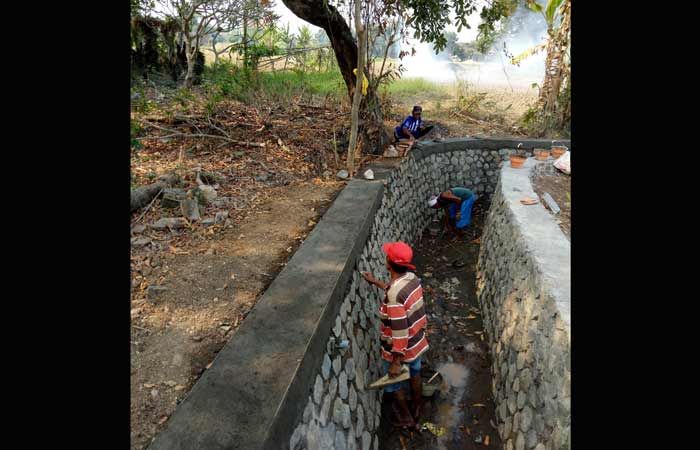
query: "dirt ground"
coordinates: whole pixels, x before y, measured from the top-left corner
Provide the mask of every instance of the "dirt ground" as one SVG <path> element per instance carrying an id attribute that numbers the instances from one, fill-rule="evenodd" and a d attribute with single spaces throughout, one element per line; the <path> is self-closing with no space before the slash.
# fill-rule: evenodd
<path id="1" fill-rule="evenodd" d="M 190 248 L 186 255 L 152 249 L 150 277 L 157 277 L 159 285 L 168 289 L 154 296 L 136 294 L 132 300 L 131 365 L 131 408 L 132 450 L 145 448 L 217 353 L 235 332 L 240 323 L 334 198 L 343 183 L 312 183 L 308 182 L 278 188 L 276 197 L 264 203 L 239 226 L 230 228 L 208 240 Z"/>
<path id="2" fill-rule="evenodd" d="M 566 237 L 570 240 L 571 220 L 571 176 L 557 171 L 554 175 L 540 175 L 533 180 L 533 186 L 536 193 L 538 194 L 543 205 L 547 205 L 542 197 L 545 192 L 549 193 L 555 201 L 561 210 L 559 213 L 554 216 L 556 220 Z"/>
<path id="3" fill-rule="evenodd" d="M 448 87 L 440 97 L 433 93 L 400 97 L 396 96 L 396 102 L 392 105 L 392 126 L 396 126 L 393 121 L 401 121 L 409 114 L 414 103 L 423 106 L 423 119 L 426 124 L 438 124 L 448 129 L 449 133 L 440 133 L 442 137 L 487 137 L 491 138 L 506 137 L 523 137 L 527 135 L 519 123 L 519 119 L 536 100 L 537 96 L 535 90 L 521 88 L 512 90 L 503 87 L 483 85 L 469 87 L 468 92 L 460 92 L 458 87 Z M 468 96 L 466 104 L 473 106 L 461 107 L 457 106 L 460 95 Z M 433 137 L 441 137 L 432 132 Z"/>
<path id="4" fill-rule="evenodd" d="M 146 92 L 152 103 L 147 112 L 132 112 L 132 118 L 142 126 L 137 136 L 151 136 L 131 157 L 132 187 L 144 186 L 168 171 L 181 175 L 185 190 L 195 186 L 195 169 L 213 176 L 218 199 L 202 209 L 202 218 L 223 214 L 223 220 L 210 227 L 194 222 L 181 229 L 156 230 L 150 226 L 163 217 L 179 217 L 178 211 L 163 209 L 159 201 L 132 213 L 131 250 L 132 291 L 131 300 L 131 450 L 144 450 L 225 343 L 231 338 L 252 307 L 344 186 L 334 175 L 344 164 L 344 153 L 334 152 L 347 147 L 346 110 L 338 105 L 309 106 L 304 100 L 284 106 L 263 101 L 251 106 L 233 101 L 221 103 L 214 114 L 203 120 L 202 100 L 177 99 L 173 91 Z M 426 111 L 426 120 L 439 126 L 427 138 L 461 136 L 490 131 L 476 122 Z M 466 365 L 474 381 L 477 368 L 469 363 L 468 350 L 452 351 L 449 345 L 481 346 L 460 334 L 448 343 L 431 342 L 436 366 L 451 352 L 455 363 Z M 476 258 L 477 244 L 440 241 L 446 257 Z M 452 331 L 462 326 L 460 321 L 445 322 L 448 314 L 466 316 L 466 303 L 461 306 L 446 304 L 430 327 L 441 323 Z M 203 128 L 210 133 L 227 132 L 232 141 L 165 137 L 174 130 L 187 134 Z M 473 278 L 469 265 L 453 276 L 462 282 L 454 295 L 473 297 Z M 430 267 L 436 278 L 426 280 L 427 291 L 440 292 L 437 283 L 444 281 L 435 261 L 419 265 Z M 389 130 L 406 116 L 398 113 L 396 118 L 386 117 Z M 245 145 L 241 142 L 264 143 L 264 147 Z M 433 249 L 425 248 L 419 251 L 431 256 Z M 477 204 L 475 208 L 475 223 L 480 221 Z M 437 297 L 427 293 L 430 302 L 438 302 Z M 478 390 L 468 393 L 469 399 L 477 395 Z M 486 413 L 477 408 L 473 414 Z"/>
<path id="5" fill-rule="evenodd" d="M 390 403 L 386 397 L 383 406 L 379 448 L 383 450 L 437 449 L 444 450 L 480 449 L 486 446 L 499 449 L 501 444 L 495 424 L 495 407 L 491 393 L 490 354 L 485 340 L 480 308 L 475 296 L 475 273 L 478 256 L 480 235 L 487 206 L 477 200 L 473 212 L 473 223 L 462 238 L 442 237 L 431 237 L 427 230 L 414 249 L 414 260 L 424 288 L 424 299 L 428 321 L 428 337 L 430 348 L 422 358 L 422 374 L 424 385 L 438 370 L 440 374 L 429 384 L 439 386 L 439 391 L 431 398 L 425 398 L 422 424 L 430 424 L 419 433 L 405 433 L 392 428 L 389 418 Z M 437 433 L 430 431 L 431 426 Z"/>
<path id="6" fill-rule="evenodd" d="M 334 142 L 341 149 L 346 135 L 342 119 L 348 116 L 342 105 L 308 105 L 296 98 L 285 106 L 268 100 L 247 104 L 232 100 L 220 101 L 212 111 L 208 111 L 205 91 L 195 88 L 188 98 L 176 91 L 154 86 L 144 91 L 144 97 L 132 101 L 132 138 L 141 143 L 138 147 L 132 143 L 131 162 L 132 189 L 147 185 L 165 173 L 176 173 L 182 180 L 182 189 L 197 187 L 196 172 L 205 175 L 204 182 L 216 190 L 216 200 L 200 207 L 201 219 L 220 219 L 210 226 L 196 220 L 178 229 L 156 229 L 152 226 L 161 219 L 181 217 L 179 208 L 167 209 L 158 201 L 131 213 L 131 449 L 138 450 L 146 447 L 218 352 L 231 337 L 257 300 L 304 239 L 345 183 L 334 177 L 341 161 L 334 156 Z M 220 136 L 206 139 L 189 137 L 198 133 Z"/>

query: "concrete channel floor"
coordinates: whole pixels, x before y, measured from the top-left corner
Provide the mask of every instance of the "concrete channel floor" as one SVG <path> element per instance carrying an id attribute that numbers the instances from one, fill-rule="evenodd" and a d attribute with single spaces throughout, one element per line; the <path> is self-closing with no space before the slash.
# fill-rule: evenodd
<path id="1" fill-rule="evenodd" d="M 482 226 L 488 206 L 477 201 L 474 206 L 472 223 L 460 240 L 452 240 L 452 236 L 434 237 L 426 229 L 414 248 L 414 261 L 424 288 L 424 299 L 428 316 L 428 336 L 430 348 L 423 357 L 422 374 L 424 385 L 437 369 L 441 373 L 429 384 L 439 386 L 439 391 L 431 398 L 425 398 L 421 423 L 429 422 L 435 425 L 437 430 L 443 429 L 444 433 L 439 437 L 425 428 L 421 433 L 406 433 L 392 427 L 389 418 L 390 410 L 389 401 L 383 401 L 379 449 L 386 450 L 437 449 L 441 450 L 503 448 L 496 427 L 495 408 L 491 391 L 491 358 L 483 329 L 481 310 L 475 296 L 475 272 L 480 243 L 474 240 L 481 236 Z"/>

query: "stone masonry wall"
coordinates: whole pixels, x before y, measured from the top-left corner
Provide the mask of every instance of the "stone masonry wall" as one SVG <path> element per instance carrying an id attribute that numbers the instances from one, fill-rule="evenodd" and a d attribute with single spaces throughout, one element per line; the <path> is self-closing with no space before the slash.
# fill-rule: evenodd
<path id="1" fill-rule="evenodd" d="M 494 370 L 494 394 L 502 406 L 500 429 L 511 449 L 538 446 L 557 450 L 568 437 L 568 313 L 561 313 L 568 305 L 548 277 L 565 278 L 559 266 L 548 264 L 546 250 L 564 251 L 551 238 L 559 229 L 545 210 L 552 227 L 520 227 L 523 241 L 547 242 L 547 249 L 528 254 L 520 241 L 515 246 L 510 236 L 518 236 L 519 214 L 511 202 L 518 202 L 507 186 L 528 183 L 527 170 L 513 172 L 501 167 L 515 147 L 527 152 L 556 142 L 530 140 L 454 138 L 437 143 L 419 143 L 404 160 L 374 165 L 377 181 L 351 180 L 258 302 L 237 331 L 188 394 L 151 445 L 150 450 L 218 450 L 222 448 L 258 450 L 378 449 L 377 430 L 380 419 L 380 392 L 365 390 L 366 385 L 380 376 L 379 326 L 376 314 L 380 292 L 363 281 L 359 272 L 367 270 L 387 280 L 381 244 L 399 239 L 412 244 L 438 212 L 426 206 L 429 195 L 460 185 L 471 189 L 485 201 L 496 194 L 482 248 L 482 299 L 494 355 L 498 355 Z M 535 260 L 545 275 L 537 276 Z M 344 340 L 350 341 L 346 348 L 337 345 Z"/>
<path id="2" fill-rule="evenodd" d="M 477 295 L 481 304 L 492 356 L 493 392 L 497 410 L 498 429 L 506 450 L 557 450 L 570 448 L 570 244 L 549 214 L 540 204 L 525 206 L 518 202 L 523 196 L 536 197 L 528 180 L 535 168 L 547 170 L 546 164 L 537 164 L 531 157 L 522 169 L 502 168 L 499 182 L 492 200 L 482 237 L 477 276 Z"/>
<path id="3" fill-rule="evenodd" d="M 508 158 L 508 150 L 462 149 L 450 152 L 432 153 L 429 146 L 423 146 L 423 150 L 405 159 L 387 175 L 383 200 L 377 212 L 366 245 L 355 266 L 351 282 L 335 321 L 322 363 L 316 374 L 313 389 L 309 394 L 302 416 L 289 441 L 290 450 L 309 449 L 361 450 L 378 449 L 377 431 L 380 422 L 381 391 L 365 389 L 365 385 L 380 377 L 379 325 L 376 313 L 380 299 L 380 291 L 364 281 L 358 272 L 369 270 L 379 278 L 388 279 L 384 264 L 385 258 L 381 250 L 382 243 L 399 239 L 412 244 L 437 212 L 425 206 L 430 195 L 455 186 L 465 186 L 480 195 L 488 196 L 495 190 L 500 162 Z M 349 348 L 339 349 L 336 344 L 347 339 L 350 343 Z"/>

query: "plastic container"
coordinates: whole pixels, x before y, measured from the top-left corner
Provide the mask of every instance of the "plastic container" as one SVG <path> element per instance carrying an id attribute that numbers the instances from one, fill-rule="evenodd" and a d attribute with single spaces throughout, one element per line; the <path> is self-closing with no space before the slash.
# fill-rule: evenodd
<path id="1" fill-rule="evenodd" d="M 512 168 L 522 168 L 523 165 L 527 158 L 523 156 L 517 155 L 511 155 L 510 158 L 510 164 Z"/>

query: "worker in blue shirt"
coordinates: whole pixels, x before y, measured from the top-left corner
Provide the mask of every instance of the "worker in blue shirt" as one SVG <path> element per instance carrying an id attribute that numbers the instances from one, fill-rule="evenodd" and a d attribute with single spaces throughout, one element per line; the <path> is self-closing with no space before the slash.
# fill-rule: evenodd
<path id="1" fill-rule="evenodd" d="M 400 139 L 409 139 L 412 141 L 425 135 L 433 129 L 433 125 L 423 127 L 423 122 L 421 117 L 422 113 L 422 107 L 418 105 L 415 105 L 412 110 L 412 115 L 407 117 L 401 124 L 395 128 L 394 135 L 397 142 Z"/>
<path id="2" fill-rule="evenodd" d="M 430 208 L 438 208 L 445 209 L 445 230 L 449 230 L 455 232 L 458 236 L 471 222 L 471 215 L 473 203 L 476 199 L 476 195 L 469 189 L 462 187 L 454 187 L 446 191 L 432 196 L 427 203 Z"/>

